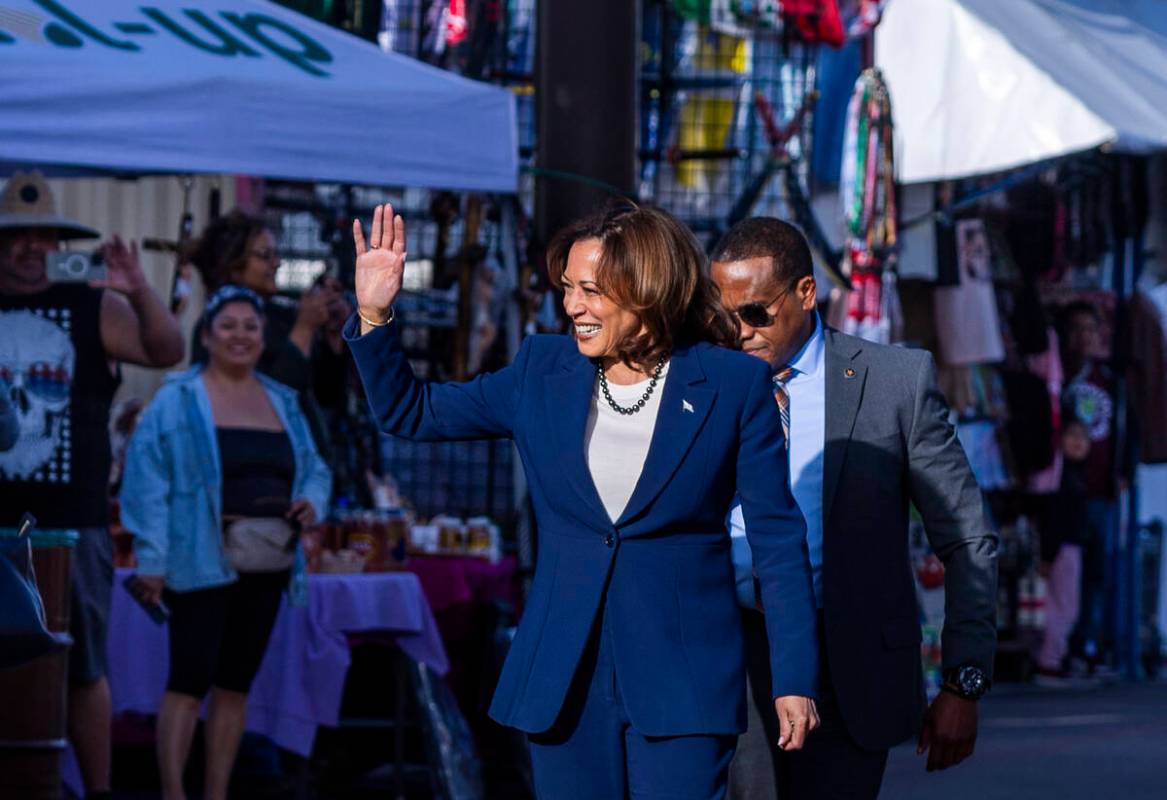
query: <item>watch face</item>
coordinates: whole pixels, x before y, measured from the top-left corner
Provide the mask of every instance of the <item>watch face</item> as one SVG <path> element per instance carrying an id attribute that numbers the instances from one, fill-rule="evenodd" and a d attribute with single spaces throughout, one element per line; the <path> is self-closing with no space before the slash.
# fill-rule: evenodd
<path id="1" fill-rule="evenodd" d="M 974 667 L 965 667 L 960 670 L 958 678 L 958 683 L 962 691 L 967 694 L 974 697 L 983 694 L 986 688 L 986 680 L 982 671 Z"/>

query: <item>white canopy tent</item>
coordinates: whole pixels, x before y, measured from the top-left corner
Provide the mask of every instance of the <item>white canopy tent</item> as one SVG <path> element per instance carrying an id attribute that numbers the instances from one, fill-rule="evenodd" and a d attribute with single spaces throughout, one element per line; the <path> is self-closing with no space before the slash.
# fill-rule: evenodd
<path id="1" fill-rule="evenodd" d="M 1137 154 L 1167 148 L 1167 4 L 1159 0 L 891 0 L 876 33 L 875 57 L 891 92 L 897 128 L 897 165 L 901 182 L 910 184 L 996 172 L 1103 146 Z"/>
<path id="2" fill-rule="evenodd" d="M 288 179 L 513 193 L 517 186 L 517 135 L 512 94 L 504 90 L 462 78 L 399 55 L 382 53 L 375 45 L 262 0 L 154 0 L 146 6 L 135 0 L 4 0 L 0 9 L 0 164 L 40 164 L 53 172 L 228 173 Z"/>

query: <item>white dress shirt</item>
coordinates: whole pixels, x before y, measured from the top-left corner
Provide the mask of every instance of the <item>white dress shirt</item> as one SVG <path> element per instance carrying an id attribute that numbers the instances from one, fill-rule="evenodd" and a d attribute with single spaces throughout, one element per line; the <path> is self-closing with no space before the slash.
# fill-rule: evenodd
<path id="1" fill-rule="evenodd" d="M 823 478 L 823 456 L 825 445 L 825 393 L 824 338 L 821 320 L 816 313 L 814 332 L 788 365 L 793 371 L 785 387 L 790 398 L 789 477 L 794 498 L 806 521 L 806 533 L 817 606 L 822 608 Z M 738 597 L 743 606 L 754 607 L 754 597 L 751 558 L 740 503 L 732 508 L 729 518 Z"/>

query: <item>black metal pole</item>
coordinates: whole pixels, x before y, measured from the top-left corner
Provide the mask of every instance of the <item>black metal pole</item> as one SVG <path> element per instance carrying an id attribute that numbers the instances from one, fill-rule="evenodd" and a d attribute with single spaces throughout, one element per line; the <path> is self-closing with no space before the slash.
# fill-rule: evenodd
<path id="1" fill-rule="evenodd" d="M 627 0 L 595 0 L 585 3 L 543 1 L 538 4 L 536 142 L 536 160 L 535 223 L 537 236 L 545 243 L 555 231 L 597 207 L 613 194 L 595 185 L 599 182 L 632 196 L 636 183 L 636 158 L 638 125 L 637 76 L 640 3 Z"/>

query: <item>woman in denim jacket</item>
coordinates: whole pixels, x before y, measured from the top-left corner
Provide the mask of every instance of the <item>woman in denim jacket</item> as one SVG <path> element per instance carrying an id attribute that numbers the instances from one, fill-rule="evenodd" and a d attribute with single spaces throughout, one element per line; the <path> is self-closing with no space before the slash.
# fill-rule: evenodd
<path id="1" fill-rule="evenodd" d="M 263 346 L 263 303 L 257 295 L 239 286 L 224 286 L 209 300 L 203 320 L 202 338 L 210 356 L 207 364 L 173 376 L 143 414 L 127 452 L 121 499 L 122 524 L 133 534 L 144 598 L 152 603 L 163 597 L 170 608 L 170 672 L 158 719 L 158 750 L 164 799 L 183 798 L 182 776 L 203 697 L 211 692 L 206 728 L 206 798 L 225 798 L 245 719 L 247 695 L 273 629 L 283 590 L 290 587 L 293 603 L 304 596 L 304 559 L 294 532 L 325 514 L 331 486 L 331 474 L 317 451 L 294 391 L 255 372 Z M 277 543 L 269 549 L 240 550 L 241 528 L 230 523 L 259 524 Z"/>

